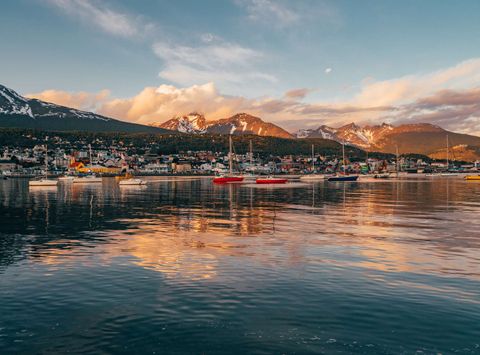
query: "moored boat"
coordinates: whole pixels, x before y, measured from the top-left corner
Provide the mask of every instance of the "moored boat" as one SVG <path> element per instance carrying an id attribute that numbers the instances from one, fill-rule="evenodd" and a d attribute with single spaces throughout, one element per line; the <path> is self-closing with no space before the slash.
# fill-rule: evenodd
<path id="1" fill-rule="evenodd" d="M 305 181 L 310 181 L 325 180 L 327 177 L 327 175 L 323 174 L 307 174 L 300 177 L 300 180 Z"/>
<path id="2" fill-rule="evenodd" d="M 233 146 L 232 137 L 230 134 L 229 139 L 229 155 L 228 153 L 229 161 L 229 174 L 221 175 L 214 177 L 212 181 L 217 184 L 223 184 L 230 183 L 241 182 L 245 179 L 244 178 L 243 176 L 234 175 L 233 172 Z"/>
<path id="3" fill-rule="evenodd" d="M 102 178 L 94 175 L 86 175 L 88 176 L 75 177 L 72 182 L 77 184 L 80 183 L 84 184 L 95 183 L 100 183 L 102 182 Z"/>
<path id="4" fill-rule="evenodd" d="M 58 179 L 59 181 L 70 182 L 74 180 L 75 178 L 74 176 L 68 175 L 63 175 L 65 176 L 60 176 Z"/>
<path id="5" fill-rule="evenodd" d="M 386 179 L 390 178 L 390 174 L 388 173 L 378 173 L 380 174 L 375 174 L 373 177 L 376 179 Z"/>
<path id="6" fill-rule="evenodd" d="M 124 179 L 120 181 L 119 180 L 119 185 L 122 186 L 142 185 L 146 185 L 147 183 L 146 181 L 141 179 L 135 178 L 131 178 L 127 179 Z"/>
<path id="7" fill-rule="evenodd" d="M 30 187 L 45 186 L 57 186 L 58 182 L 58 180 L 43 178 L 40 179 L 32 180 L 29 181 L 29 185 Z"/>
<path id="8" fill-rule="evenodd" d="M 480 181 L 480 175 L 468 175 L 464 177 L 465 180 L 474 181 Z"/>
<path id="9" fill-rule="evenodd" d="M 353 181 L 357 181 L 359 177 L 358 175 L 338 175 L 336 176 L 330 177 L 329 176 L 328 181 L 333 182 Z"/>
<path id="10" fill-rule="evenodd" d="M 224 183 L 241 182 L 245 179 L 243 178 L 245 177 L 239 176 L 222 175 L 215 177 L 214 176 L 213 181 L 214 183 L 218 183 L 220 184 Z"/>
<path id="11" fill-rule="evenodd" d="M 256 180 L 256 184 L 284 184 L 288 182 L 288 179 L 284 178 L 266 177 L 264 178 L 257 178 Z"/>

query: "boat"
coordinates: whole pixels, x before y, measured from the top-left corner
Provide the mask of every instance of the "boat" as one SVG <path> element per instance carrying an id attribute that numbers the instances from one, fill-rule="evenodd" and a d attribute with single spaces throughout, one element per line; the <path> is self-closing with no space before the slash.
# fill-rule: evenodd
<path id="1" fill-rule="evenodd" d="M 449 177 L 453 176 L 457 176 L 460 174 L 451 172 L 445 172 L 447 173 L 442 173 L 439 175 Z"/>
<path id="2" fill-rule="evenodd" d="M 269 177 L 261 178 L 257 178 L 256 180 L 256 184 L 284 184 L 288 182 L 288 179 L 284 178 L 279 178 L 268 176 Z"/>
<path id="3" fill-rule="evenodd" d="M 63 175 L 65 176 L 61 176 L 57 179 L 60 181 L 69 182 L 73 181 L 75 177 L 71 175 Z"/>
<path id="4" fill-rule="evenodd" d="M 233 146 L 232 137 L 230 134 L 229 139 L 229 174 L 225 174 L 217 176 L 213 178 L 213 182 L 219 184 L 233 183 L 237 182 L 241 182 L 245 179 L 244 178 L 243 176 L 235 175 L 233 173 Z"/>
<path id="5" fill-rule="evenodd" d="M 72 182 L 77 184 L 80 183 L 84 184 L 95 183 L 101 183 L 103 178 L 99 177 L 98 177 L 94 174 L 89 174 L 91 175 L 82 176 L 78 176 L 73 178 Z M 92 164 L 92 151 L 90 143 L 89 146 L 89 152 L 90 168 Z"/>
<path id="6" fill-rule="evenodd" d="M 468 175 L 464 177 L 465 180 L 472 181 L 480 181 L 480 175 Z"/>
<path id="7" fill-rule="evenodd" d="M 315 155 L 314 146 L 312 143 L 312 164 L 311 173 L 304 175 L 300 177 L 300 180 L 304 181 L 308 181 L 325 180 L 326 176 L 325 174 L 316 174 L 315 171 Z"/>
<path id="8" fill-rule="evenodd" d="M 45 147 L 45 177 L 43 177 L 32 180 L 29 181 L 29 186 L 31 187 L 52 186 L 57 186 L 58 184 L 58 180 L 54 179 L 48 179 L 48 148 L 46 144 Z"/>
<path id="9" fill-rule="evenodd" d="M 100 183 L 102 182 L 102 178 L 95 175 L 89 175 L 85 176 L 79 176 L 74 178 L 72 182 L 75 184 L 82 183 L 82 184 L 95 183 Z"/>
<path id="10" fill-rule="evenodd" d="M 359 177 L 358 175 L 336 175 L 338 176 L 333 176 L 328 178 L 328 181 L 330 182 L 334 182 L 351 181 L 357 181 Z"/>
<path id="11" fill-rule="evenodd" d="M 308 174 L 300 177 L 300 180 L 305 181 L 310 181 L 325 180 L 327 177 L 327 175 L 323 174 Z"/>
<path id="12" fill-rule="evenodd" d="M 388 173 L 377 173 L 379 174 L 374 174 L 373 178 L 374 177 L 376 179 L 386 179 L 390 178 L 390 174 Z"/>
<path id="13" fill-rule="evenodd" d="M 131 178 L 127 179 L 124 179 L 120 181 L 119 180 L 119 185 L 122 186 L 142 185 L 146 185 L 147 183 L 146 181 L 141 179 L 135 178 Z"/>
<path id="14" fill-rule="evenodd" d="M 342 182 L 357 181 L 359 177 L 358 175 L 351 175 L 343 174 L 345 175 L 340 175 L 336 175 L 328 178 L 327 181 L 332 182 Z M 342 147 L 343 171 L 346 172 L 345 159 L 345 145 L 346 144 L 342 143 Z"/>

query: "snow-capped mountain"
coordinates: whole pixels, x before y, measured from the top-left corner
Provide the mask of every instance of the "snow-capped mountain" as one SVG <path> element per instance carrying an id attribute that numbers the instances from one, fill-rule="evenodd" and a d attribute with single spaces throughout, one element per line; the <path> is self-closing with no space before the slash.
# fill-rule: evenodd
<path id="1" fill-rule="evenodd" d="M 170 132 L 163 129 L 130 123 L 117 120 L 90 112 L 83 111 L 34 99 L 25 98 L 14 91 L 0 84 L 0 127 L 32 128 L 34 129 L 64 131 L 87 131 L 110 132 L 140 132 L 163 133 Z"/>
<path id="2" fill-rule="evenodd" d="M 219 134 L 252 134 L 262 136 L 272 136 L 284 138 L 292 138 L 292 135 L 278 126 L 264 121 L 260 118 L 244 113 L 240 113 L 228 118 L 211 121 L 206 121 L 204 116 L 197 113 L 191 113 L 187 115 L 175 117 L 161 124 L 155 126 L 166 129 L 175 130 L 186 133 L 193 133 L 200 134 L 204 133 Z"/>
<path id="3" fill-rule="evenodd" d="M 456 133 L 447 131 L 438 126 L 425 123 L 411 124 L 407 124 L 396 126 L 384 123 L 380 125 L 367 126 L 361 127 L 353 123 L 337 128 L 333 128 L 325 126 L 321 126 L 316 129 L 301 130 L 296 133 L 296 138 L 318 138 L 331 139 L 338 142 L 356 146 L 365 150 L 395 153 L 397 146 L 400 152 L 411 153 L 429 154 L 442 148 L 445 148 L 447 133 L 453 143 L 458 144 L 480 145 L 480 137 Z"/>
<path id="4" fill-rule="evenodd" d="M 184 133 L 196 133 L 200 134 L 202 133 L 206 133 L 207 129 L 207 125 L 206 120 L 204 116 L 195 112 L 194 112 L 184 116 L 178 116 L 171 119 L 157 126 L 169 130 L 178 131 Z"/>

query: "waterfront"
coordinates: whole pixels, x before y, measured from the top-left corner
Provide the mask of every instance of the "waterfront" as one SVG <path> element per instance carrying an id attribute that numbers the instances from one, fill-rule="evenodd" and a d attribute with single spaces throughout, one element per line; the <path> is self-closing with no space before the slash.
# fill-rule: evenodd
<path id="1" fill-rule="evenodd" d="M 3 353 L 191 353 L 195 354 L 254 353 L 334 353 L 377 354 L 422 352 L 476 354 L 480 349 L 480 183 L 454 178 L 425 179 L 407 177 L 401 180 L 361 182 L 347 184 L 322 182 L 289 188 L 258 188 L 235 185 L 216 186 L 207 178 L 186 179 L 156 178 L 146 187 L 118 187 L 113 179 L 105 179 L 103 184 L 85 186 L 62 184 L 57 188 L 29 188 L 26 179 L 0 180 L 0 348 Z"/>

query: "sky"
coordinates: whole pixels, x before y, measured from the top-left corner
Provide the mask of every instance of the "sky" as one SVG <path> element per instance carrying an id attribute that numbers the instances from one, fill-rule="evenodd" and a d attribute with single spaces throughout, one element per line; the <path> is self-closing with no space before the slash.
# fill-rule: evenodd
<path id="1" fill-rule="evenodd" d="M 227 117 L 238 112 L 248 112 L 280 125 L 291 132 L 301 128 L 315 128 L 323 124 L 335 127 L 352 122 L 362 125 L 388 123 L 396 124 L 426 122 L 459 132 L 480 135 L 480 1 L 476 0 L 375 0 L 175 0 L 3 0 L 0 13 L 0 82 L 24 95 L 129 121 L 146 124 L 163 122 L 174 116 L 196 111 L 205 114 L 207 120 Z"/>

